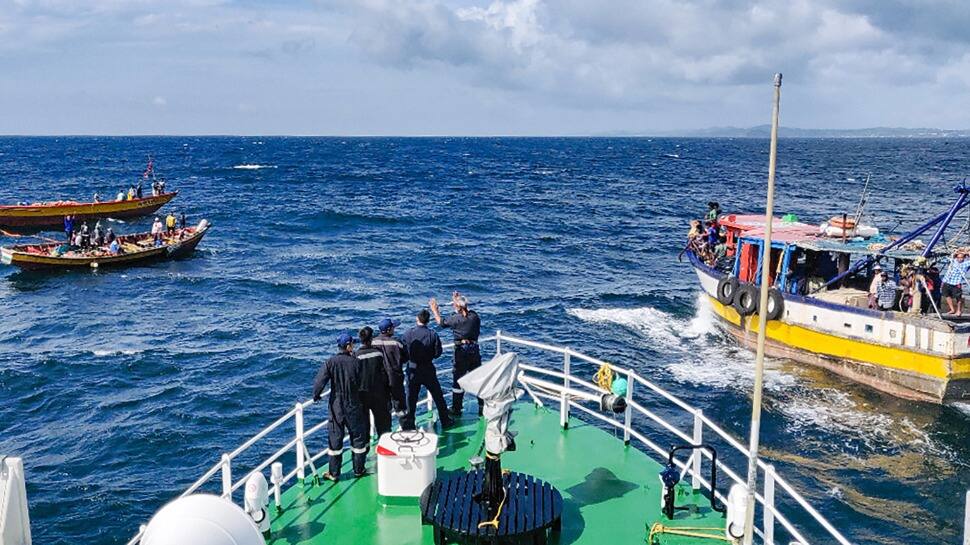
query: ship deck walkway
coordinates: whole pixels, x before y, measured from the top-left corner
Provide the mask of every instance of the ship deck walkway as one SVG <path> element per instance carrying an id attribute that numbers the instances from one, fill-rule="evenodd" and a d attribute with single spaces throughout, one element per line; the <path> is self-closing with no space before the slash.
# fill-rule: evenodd
<path id="1" fill-rule="evenodd" d="M 559 412 L 522 402 L 516 405 L 510 428 L 518 432 L 517 440 L 518 450 L 502 455 L 503 467 L 530 474 L 547 481 L 560 490 L 564 499 L 561 535 L 549 542 L 566 544 L 643 543 L 651 526 L 658 521 L 668 527 L 706 527 L 723 536 L 724 517 L 711 509 L 707 496 L 686 488 L 688 497 L 678 497 L 677 504 L 697 504 L 697 512 L 680 511 L 671 522 L 661 516 L 660 463 L 602 429 L 572 417 L 567 430 L 559 426 Z M 369 475 L 358 479 L 352 477 L 348 455 L 340 482 L 323 481 L 317 485 L 298 483 L 285 491 L 282 497 L 283 512 L 272 520 L 272 536 L 267 545 L 342 543 L 403 545 L 433 543 L 432 527 L 422 525 L 418 503 L 384 505 L 378 496 L 373 447 L 368 460 Z M 456 426 L 443 433 L 439 441 L 438 476 L 470 469 L 469 459 L 479 454 L 484 435 L 483 421 L 467 414 Z M 693 543 L 711 544 L 713 540 L 663 533 L 654 543 L 674 545 Z M 321 475 L 325 469 L 322 464 L 317 469 Z"/>

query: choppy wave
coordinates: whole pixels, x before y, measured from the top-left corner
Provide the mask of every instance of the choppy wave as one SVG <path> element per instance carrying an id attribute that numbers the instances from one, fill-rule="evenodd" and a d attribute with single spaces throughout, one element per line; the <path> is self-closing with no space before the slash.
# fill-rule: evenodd
<path id="1" fill-rule="evenodd" d="M 275 165 L 249 164 L 239 164 L 234 166 L 231 168 L 238 170 L 251 170 L 270 169 L 274 169 L 279 168 Z"/>

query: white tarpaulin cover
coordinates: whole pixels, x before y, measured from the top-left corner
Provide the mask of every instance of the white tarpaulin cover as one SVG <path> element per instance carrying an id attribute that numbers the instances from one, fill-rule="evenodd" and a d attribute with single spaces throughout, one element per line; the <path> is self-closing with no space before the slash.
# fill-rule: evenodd
<path id="1" fill-rule="evenodd" d="M 518 371 L 518 356 L 514 353 L 508 352 L 495 356 L 492 360 L 467 374 L 458 381 L 459 385 L 465 392 L 478 397 L 484 401 L 483 415 L 486 420 L 485 445 L 488 452 L 495 454 L 504 453 L 513 437 L 508 429 L 512 406 L 516 398 L 514 387 Z"/>

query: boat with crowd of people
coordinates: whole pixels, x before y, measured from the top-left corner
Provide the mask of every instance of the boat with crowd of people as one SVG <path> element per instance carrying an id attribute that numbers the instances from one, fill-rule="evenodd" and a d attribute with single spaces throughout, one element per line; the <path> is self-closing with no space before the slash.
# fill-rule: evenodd
<path id="1" fill-rule="evenodd" d="M 757 333 L 758 297 L 764 251 L 770 251 L 769 291 L 766 333 L 768 354 L 824 368 L 858 382 L 900 397 L 938 403 L 970 399 L 970 315 L 963 312 L 965 293 L 956 294 L 966 282 L 966 265 L 961 265 L 966 248 L 958 245 L 964 231 L 947 241 L 944 234 L 957 215 L 970 204 L 970 190 L 963 183 L 955 188 L 955 202 L 947 209 L 914 230 L 899 236 L 888 236 L 850 216 L 840 215 L 820 224 L 803 223 L 791 215 L 773 218 L 770 250 L 765 245 L 766 220 L 760 215 L 720 214 L 715 221 L 720 239 L 714 244 L 698 241 L 688 246 L 688 256 L 703 291 L 726 330 L 745 346 L 752 347 Z"/>
<path id="2" fill-rule="evenodd" d="M 25 270 L 95 268 L 128 266 L 169 259 L 175 259 L 191 254 L 211 227 L 207 220 L 202 220 L 197 226 L 180 228 L 157 235 L 151 232 L 137 233 L 117 236 L 117 246 L 114 250 L 108 245 L 83 249 L 67 243 L 50 242 L 37 244 L 23 244 L 0 248 L 0 263 L 19 267 Z"/>
<path id="3" fill-rule="evenodd" d="M 178 190 L 145 197 L 111 201 L 90 202 L 62 201 L 9 205 L 0 206 L 0 228 L 13 230 L 55 228 L 62 227 L 65 216 L 72 216 L 78 221 L 94 220 L 103 218 L 128 219 L 151 215 L 178 195 Z"/>

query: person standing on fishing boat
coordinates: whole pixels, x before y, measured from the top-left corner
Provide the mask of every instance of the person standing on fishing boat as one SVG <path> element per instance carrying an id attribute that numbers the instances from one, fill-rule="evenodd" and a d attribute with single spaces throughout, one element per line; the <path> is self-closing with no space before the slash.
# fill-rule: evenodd
<path id="1" fill-rule="evenodd" d="M 451 329 L 454 337 L 454 360 L 451 415 L 460 416 L 463 411 L 463 402 L 464 392 L 458 384 L 459 379 L 469 372 L 481 366 L 481 356 L 478 341 L 480 335 L 481 323 L 480 317 L 475 311 L 468 309 L 468 299 L 456 291 L 452 295 L 452 306 L 455 313 L 445 319 L 441 316 L 437 300 L 433 298 L 428 302 L 438 326 Z M 482 415 L 483 405 L 482 400 L 478 398 L 478 414 Z"/>
<path id="2" fill-rule="evenodd" d="M 173 213 L 169 213 L 165 221 L 167 233 L 170 236 L 174 236 L 176 229 L 176 218 Z"/>
<path id="3" fill-rule="evenodd" d="M 351 445 L 354 477 L 360 477 L 366 474 L 365 461 L 368 450 L 367 428 L 360 400 L 360 372 L 357 358 L 353 355 L 354 339 L 349 333 L 342 333 L 337 340 L 338 353 L 329 358 L 321 367 L 314 380 L 312 399 L 319 402 L 324 390 L 330 385 L 328 433 L 329 437 L 329 468 L 322 478 L 337 482 L 341 471 L 344 436 L 349 434 Z"/>
<path id="4" fill-rule="evenodd" d="M 381 349 L 373 345 L 373 328 L 365 327 L 359 331 L 361 346 L 355 354 L 357 359 L 360 372 L 360 394 L 365 424 L 369 413 L 373 418 L 374 426 L 378 437 L 391 431 L 391 388 L 393 372 Z"/>
<path id="5" fill-rule="evenodd" d="M 101 247 L 105 244 L 104 239 L 104 231 L 101 225 L 100 221 L 97 221 L 94 229 L 93 242 L 93 246 L 97 247 Z"/>
<path id="6" fill-rule="evenodd" d="M 159 217 L 156 217 L 153 224 L 151 231 L 154 241 L 155 246 L 160 246 L 162 242 L 162 238 L 163 226 L 161 221 Z"/>
<path id="7" fill-rule="evenodd" d="M 882 271 L 882 267 L 877 263 L 873 266 L 874 275 L 869 287 L 868 298 L 869 308 L 874 309 L 878 308 L 878 290 L 883 280 Z"/>
<path id="8" fill-rule="evenodd" d="M 408 384 L 407 391 L 407 413 L 400 423 L 404 430 L 414 430 L 416 423 L 416 408 L 421 386 L 425 387 L 430 394 L 436 406 L 439 419 L 443 428 L 447 428 L 453 425 L 453 421 L 449 415 L 447 405 L 437 375 L 433 360 L 442 354 L 442 345 L 438 334 L 427 327 L 430 320 L 430 314 L 427 309 L 422 309 L 416 316 L 416 325 L 406 332 L 402 341 L 409 359 L 406 375 Z"/>
<path id="9" fill-rule="evenodd" d="M 712 201 L 707 203 L 708 210 L 705 217 L 705 221 L 710 222 L 717 223 L 721 211 L 719 203 Z"/>
<path id="10" fill-rule="evenodd" d="M 896 294 L 897 286 L 896 282 L 889 278 L 886 271 L 880 272 L 881 278 L 881 282 L 877 291 L 877 302 L 879 310 L 888 311 L 893 309 L 896 299 Z"/>
<path id="11" fill-rule="evenodd" d="M 82 249 L 88 249 L 91 244 L 91 235 L 89 227 L 87 222 L 83 222 L 79 231 L 81 238 L 81 243 L 80 245 Z"/>
<path id="12" fill-rule="evenodd" d="M 957 250 L 953 258 L 949 263 L 944 273 L 942 280 L 942 295 L 945 299 L 948 307 L 947 315 L 962 315 L 963 309 L 963 299 L 962 286 L 966 281 L 966 275 L 968 270 L 970 270 L 970 261 L 965 260 L 965 254 L 963 250 Z"/>
<path id="13" fill-rule="evenodd" d="M 143 184 L 141 180 L 140 179 L 136 187 L 136 196 L 139 200 L 143 198 Z"/>
<path id="14" fill-rule="evenodd" d="M 183 231 L 186 227 L 186 216 L 184 212 L 184 211 L 180 213 L 179 222 L 179 228 Z"/>
<path id="15" fill-rule="evenodd" d="M 407 363 L 409 359 L 404 344 L 394 336 L 395 328 L 400 325 L 400 321 L 389 318 L 383 318 L 378 325 L 380 335 L 373 341 L 373 345 L 382 351 L 389 375 L 391 400 L 393 412 L 401 416 L 405 415 L 406 401 L 404 390 L 404 384 L 403 365 Z"/>
<path id="16" fill-rule="evenodd" d="M 73 241 L 73 235 L 74 231 L 75 219 L 73 215 L 68 215 L 64 217 L 64 230 L 66 234 L 68 243 L 71 244 Z"/>
<path id="17" fill-rule="evenodd" d="M 110 245 L 116 240 L 116 236 L 112 228 L 109 227 L 105 236 L 105 244 Z"/>

